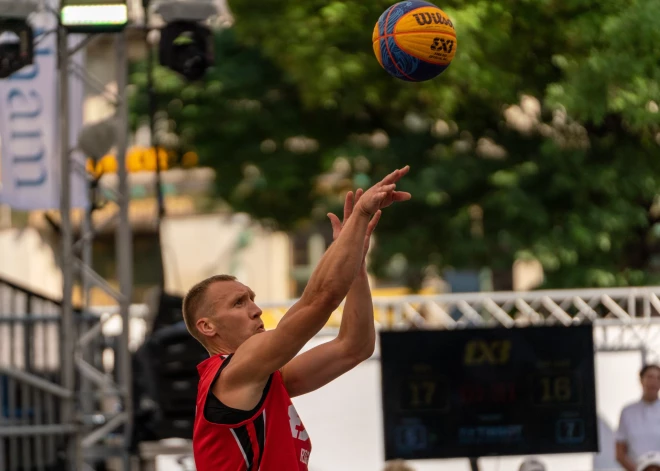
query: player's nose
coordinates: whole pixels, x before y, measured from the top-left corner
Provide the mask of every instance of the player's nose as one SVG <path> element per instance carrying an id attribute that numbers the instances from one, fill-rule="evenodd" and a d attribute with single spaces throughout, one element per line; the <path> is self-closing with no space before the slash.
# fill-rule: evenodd
<path id="1" fill-rule="evenodd" d="M 255 304 L 253 304 L 253 309 L 251 310 L 250 317 L 253 319 L 259 318 L 262 314 L 262 310 Z"/>

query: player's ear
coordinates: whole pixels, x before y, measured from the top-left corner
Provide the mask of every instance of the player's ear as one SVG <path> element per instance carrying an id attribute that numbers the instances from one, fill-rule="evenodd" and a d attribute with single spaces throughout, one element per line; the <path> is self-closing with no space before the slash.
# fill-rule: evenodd
<path id="1" fill-rule="evenodd" d="M 209 319 L 204 316 L 196 321 L 196 326 L 201 335 L 208 337 L 214 336 L 215 332 L 215 326 L 211 323 Z"/>

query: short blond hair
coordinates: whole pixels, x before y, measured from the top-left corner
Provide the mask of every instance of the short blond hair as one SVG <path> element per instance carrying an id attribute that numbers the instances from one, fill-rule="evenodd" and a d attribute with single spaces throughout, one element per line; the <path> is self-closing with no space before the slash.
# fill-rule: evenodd
<path id="1" fill-rule="evenodd" d="M 212 276 L 196 284 L 190 289 L 184 298 L 183 303 L 183 318 L 187 329 L 193 337 L 197 339 L 200 343 L 204 344 L 202 337 L 196 328 L 196 322 L 199 317 L 200 312 L 206 308 L 206 294 L 210 286 L 218 282 L 233 281 L 237 281 L 235 276 L 222 274 Z"/>

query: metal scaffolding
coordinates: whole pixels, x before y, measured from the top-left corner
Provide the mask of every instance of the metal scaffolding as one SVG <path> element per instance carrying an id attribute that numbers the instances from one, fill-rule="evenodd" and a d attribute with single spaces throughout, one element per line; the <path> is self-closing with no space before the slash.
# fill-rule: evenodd
<path id="1" fill-rule="evenodd" d="M 132 430 L 131 359 L 128 344 L 130 325 L 129 316 L 132 288 L 132 235 L 128 216 L 129 194 L 125 157 L 128 144 L 128 114 L 126 93 L 128 65 L 126 31 L 115 34 L 117 96 L 115 101 L 117 129 L 116 143 L 118 187 L 112 199 L 117 208 L 115 241 L 117 268 L 118 291 L 92 268 L 91 248 L 97 228 L 93 227 L 91 215 L 88 211 L 78 240 L 74 240 L 74 229 L 71 217 L 71 175 L 75 172 L 83 172 L 91 186 L 92 179 L 68 157 L 72 155 L 74 148 L 69 141 L 69 79 L 72 73 L 67 31 L 60 27 L 59 34 L 60 119 L 61 171 L 61 189 L 60 212 L 63 288 L 61 323 L 62 373 L 62 388 L 72 393 L 61 402 L 61 422 L 76 427 L 67 447 L 68 465 L 71 470 L 82 470 L 84 461 L 110 457 L 119 458 L 125 471 L 131 466 L 129 452 Z M 121 328 L 114 351 L 114 371 L 109 372 L 101 369 L 99 361 L 93 359 L 99 355 L 92 346 L 104 348 L 98 340 L 107 317 L 86 316 L 86 321 L 74 321 L 73 288 L 76 278 L 83 289 L 85 308 L 89 308 L 89 292 L 92 287 L 100 288 L 117 302 L 117 310 L 121 318 Z M 93 88 L 94 83 L 85 76 L 84 71 L 76 70 L 76 74 Z"/>
<path id="2" fill-rule="evenodd" d="M 129 194 L 125 158 L 128 141 L 128 114 L 126 92 L 128 64 L 126 32 L 114 33 L 117 94 L 112 99 L 116 108 L 117 138 L 118 186 L 111 199 L 117 208 L 115 243 L 116 250 L 118 290 L 93 270 L 91 257 L 94 235 L 100 229 L 93 227 L 90 213 L 78 232 L 72 221 L 72 174 L 83 174 L 92 192 L 93 180 L 84 166 L 73 158 L 78 143 L 71 143 L 69 85 L 72 77 L 77 76 L 89 87 L 107 95 L 85 71 L 72 60 L 73 56 L 99 35 L 90 35 L 72 48 L 67 30 L 58 22 L 54 31 L 44 31 L 36 40 L 43 40 L 43 35 L 57 34 L 60 176 L 60 208 L 58 230 L 61 237 L 62 301 L 52 300 L 6 282 L 0 283 L 0 402 L 0 469 L 56 469 L 83 470 L 85 461 L 113 457 L 119 458 L 122 470 L 128 470 L 132 430 L 131 359 L 128 343 L 130 326 L 129 314 L 132 286 L 132 238 L 128 215 Z M 114 366 L 104 369 L 101 353 L 108 349 L 107 340 L 102 338 L 102 327 L 109 317 L 90 314 L 88 295 L 82 307 L 74 307 L 73 294 L 76 281 L 87 294 L 92 287 L 100 287 L 117 302 L 116 309 L 121 318 L 121 331 L 110 349 L 114 354 Z M 57 11 L 45 6 L 46 14 L 58 15 Z"/>

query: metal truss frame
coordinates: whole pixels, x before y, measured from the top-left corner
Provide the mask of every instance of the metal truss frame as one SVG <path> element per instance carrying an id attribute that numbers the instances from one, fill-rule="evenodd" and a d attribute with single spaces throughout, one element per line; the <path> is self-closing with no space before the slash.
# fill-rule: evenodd
<path id="1" fill-rule="evenodd" d="M 117 206 L 115 242 L 119 290 L 92 269 L 92 245 L 96 231 L 92 224 L 91 211 L 87 211 L 78 240 L 74 240 L 74 229 L 71 218 L 71 191 L 70 178 L 73 173 L 83 173 L 90 185 L 90 194 L 92 181 L 86 170 L 70 158 L 75 148 L 69 141 L 69 80 L 72 73 L 81 78 L 86 85 L 107 97 L 106 91 L 70 61 L 73 51 L 68 50 L 67 31 L 60 27 L 58 44 L 59 64 L 61 120 L 60 136 L 61 154 L 61 204 L 60 208 L 62 243 L 62 271 L 63 279 L 61 337 L 62 349 L 62 387 L 73 394 L 62 400 L 61 413 L 62 423 L 77 427 L 68 447 L 69 469 L 81 471 L 85 460 L 103 458 L 113 454 L 122 461 L 124 471 L 130 468 L 129 450 L 132 431 L 132 376 L 129 346 L 129 312 L 132 290 L 132 235 L 128 216 L 129 196 L 125 157 L 128 144 L 128 107 L 126 93 L 128 74 L 128 59 L 126 31 L 115 33 L 117 96 L 107 98 L 115 104 L 118 127 L 117 143 L 118 186 L 112 198 Z M 91 346 L 102 334 L 104 324 L 109 317 L 97 317 L 93 323 L 79 323 L 74 321 L 73 288 L 77 278 L 83 290 L 84 310 L 89 311 L 89 292 L 92 287 L 99 287 L 117 302 L 117 309 L 122 321 L 115 351 L 113 375 L 103 371 L 89 358 L 96 354 Z M 80 390 L 75 389 L 79 377 Z"/>
<path id="2" fill-rule="evenodd" d="M 647 355 L 649 360 L 660 360 L 660 286 L 653 287 L 557 290 L 546 290 L 513 292 L 454 293 L 450 294 L 383 297 L 373 299 L 376 322 L 379 329 L 456 329 L 482 327 L 523 327 L 533 325 L 559 325 L 570 326 L 588 322 L 594 324 L 594 337 L 598 351 L 618 351 L 641 350 Z M 261 305 L 265 315 L 272 317 L 276 323 L 296 301 L 292 300 L 285 303 L 266 303 Z M 343 305 L 332 316 L 323 333 L 332 334 L 339 327 Z"/>
<path id="3" fill-rule="evenodd" d="M 67 470 L 76 471 L 85 470 L 84 461 L 118 457 L 124 470 L 129 470 L 133 415 L 131 356 L 129 349 L 129 312 L 132 289 L 132 236 L 128 216 L 129 194 L 125 158 L 128 142 L 128 113 L 126 93 L 128 73 L 128 57 L 126 31 L 115 34 L 117 96 L 112 97 L 70 59 L 90 42 L 91 35 L 70 50 L 68 32 L 61 26 L 44 34 L 57 34 L 58 75 L 59 80 L 60 210 L 59 230 L 61 238 L 62 294 L 61 303 L 4 283 L 0 299 L 0 333 L 9 354 L 0 359 L 0 377 L 5 387 L 0 389 L 0 404 L 7 400 L 7 412 L 0 411 L 0 468 L 4 468 L 6 458 L 10 470 L 17 469 L 20 461 L 32 470 L 32 463 L 42 470 L 46 459 L 56 460 L 63 455 Z M 80 237 L 75 241 L 72 219 L 71 176 L 76 173 L 85 176 L 91 193 L 94 185 L 84 166 L 72 159 L 77 147 L 70 142 L 69 82 L 72 75 L 78 76 L 90 89 L 95 89 L 116 106 L 117 134 L 118 187 L 111 197 L 117 207 L 116 250 L 118 290 L 92 269 L 91 253 L 95 231 L 89 210 L 80 230 Z M 104 349 L 103 326 L 109 317 L 96 315 L 89 308 L 89 289 L 99 287 L 117 302 L 116 309 L 122 320 L 114 349 L 114 366 L 106 371 L 98 358 Z M 82 310 L 73 304 L 73 289 L 77 279 L 85 294 Z M 52 348 L 40 349 L 41 355 L 35 360 L 36 344 Z"/>

